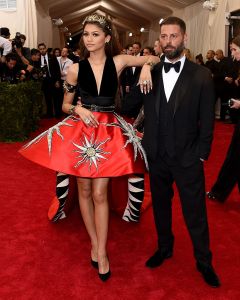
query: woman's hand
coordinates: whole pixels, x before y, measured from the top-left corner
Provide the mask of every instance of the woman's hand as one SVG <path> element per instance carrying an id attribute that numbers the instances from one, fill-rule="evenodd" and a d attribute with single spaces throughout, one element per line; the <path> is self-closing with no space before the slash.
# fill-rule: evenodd
<path id="1" fill-rule="evenodd" d="M 151 66 L 146 64 L 144 64 L 141 71 L 138 84 L 140 85 L 140 89 L 142 93 L 147 94 L 145 93 L 149 93 L 152 88 L 152 81 L 151 70 Z"/>
<path id="2" fill-rule="evenodd" d="M 79 115 L 80 118 L 87 126 L 98 127 L 99 123 L 95 117 L 95 115 L 89 110 L 79 105 L 78 104 L 75 108 L 75 114 Z"/>

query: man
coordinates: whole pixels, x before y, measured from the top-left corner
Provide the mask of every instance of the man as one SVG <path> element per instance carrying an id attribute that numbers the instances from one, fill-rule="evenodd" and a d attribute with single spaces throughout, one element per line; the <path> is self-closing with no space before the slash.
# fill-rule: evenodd
<path id="1" fill-rule="evenodd" d="M 125 91 L 124 96 L 127 92 L 128 94 L 130 91 L 135 85 L 138 80 L 141 71 L 141 67 L 129 67 L 124 70 L 125 76 Z M 139 42 L 134 42 L 132 46 L 132 54 L 135 56 L 140 56 L 141 54 L 141 43 Z"/>
<path id="2" fill-rule="evenodd" d="M 68 57 L 74 62 L 72 63 L 78 63 L 81 59 L 80 55 L 81 55 L 80 47 L 78 45 L 74 45 L 76 46 L 73 46 L 72 51 L 69 55 Z"/>
<path id="3" fill-rule="evenodd" d="M 25 35 L 18 32 L 17 32 L 15 37 L 13 41 L 13 52 L 15 52 L 18 56 L 18 63 L 21 64 L 25 65 L 29 65 L 29 60 L 31 59 L 31 55 L 30 48 L 24 46 L 26 40 L 26 36 Z"/>
<path id="4" fill-rule="evenodd" d="M 5 62 L 5 56 L 12 51 L 12 45 L 10 41 L 8 40 L 7 36 L 10 37 L 10 33 L 8 28 L 3 28 L 5 27 L 1 28 L 0 29 L 0 62 Z"/>
<path id="5" fill-rule="evenodd" d="M 7 82 L 11 84 L 16 84 L 20 81 L 23 81 L 25 78 L 25 70 L 21 65 L 17 64 L 17 55 L 13 53 L 8 53 L 5 57 L 5 63 L 1 63 L 0 66 L 0 81 L 5 82 Z"/>
<path id="6" fill-rule="evenodd" d="M 43 75 L 43 81 L 42 88 L 44 95 L 46 103 L 47 111 L 47 118 L 51 118 L 58 113 L 58 106 L 59 108 L 58 101 L 58 90 L 61 86 L 60 83 L 61 77 L 60 68 L 58 63 L 57 58 L 50 55 L 48 55 L 46 46 L 43 42 L 38 45 L 38 50 L 40 51 L 41 55 L 41 64 Z"/>
<path id="7" fill-rule="evenodd" d="M 72 60 L 68 58 L 69 51 L 67 47 L 63 47 L 61 51 L 61 56 L 57 57 L 58 62 L 60 67 L 61 77 L 61 87 L 62 88 L 58 89 L 58 100 L 55 114 L 56 118 L 58 118 L 62 116 L 62 106 L 64 95 L 63 88 L 63 84 L 66 79 L 67 73 L 69 68 L 73 63 L 73 61 Z"/>
<path id="8" fill-rule="evenodd" d="M 42 78 L 41 65 L 40 59 L 41 57 L 40 51 L 37 49 L 34 48 L 30 50 L 31 57 L 29 61 L 28 69 L 29 73 L 29 78 L 32 80 L 36 80 L 36 81 L 41 79 Z"/>
<path id="9" fill-rule="evenodd" d="M 174 237 L 172 231 L 172 215 L 171 204 L 174 193 L 172 184 L 174 180 L 179 191 L 184 218 L 192 241 L 198 270 L 202 275 L 207 284 L 214 287 L 220 286 L 220 282 L 211 264 L 212 256 L 209 246 L 209 235 L 206 211 L 203 163 L 209 156 L 213 134 L 214 114 L 214 88 L 209 70 L 186 59 L 183 53 L 186 39 L 186 26 L 183 20 L 176 17 L 169 17 L 160 24 L 160 43 L 165 56 L 164 61 L 157 64 L 152 72 L 153 88 L 148 94 L 142 94 L 137 86 L 128 97 L 127 105 L 122 111 L 128 112 L 134 109 L 134 105 L 138 105 L 142 101 L 144 105 L 145 120 L 144 127 L 144 134 L 142 142 L 148 156 L 150 183 L 155 221 L 158 237 L 158 250 L 146 263 L 146 267 L 153 268 L 160 266 L 164 260 L 173 256 Z"/>
<path id="10" fill-rule="evenodd" d="M 215 73 L 216 92 L 216 96 L 220 98 L 221 101 L 220 118 L 221 121 L 225 121 L 226 113 L 228 109 L 228 105 L 227 104 L 229 99 L 233 96 L 234 96 L 234 90 L 235 88 L 234 83 L 234 79 L 238 74 L 238 70 L 235 72 L 233 60 L 229 57 L 225 57 L 222 50 L 218 49 L 215 53 L 216 60 L 218 61 L 218 70 L 216 74 Z"/>

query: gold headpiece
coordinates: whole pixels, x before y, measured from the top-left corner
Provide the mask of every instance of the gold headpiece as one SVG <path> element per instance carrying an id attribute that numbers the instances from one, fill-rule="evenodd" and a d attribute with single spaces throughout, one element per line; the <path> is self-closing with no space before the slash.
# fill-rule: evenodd
<path id="1" fill-rule="evenodd" d="M 111 29 L 107 22 L 106 18 L 103 16 L 98 15 L 96 14 L 92 14 L 94 15 L 90 15 L 85 18 L 82 24 L 85 24 L 85 22 L 96 22 L 102 25 L 103 26 L 104 26 L 109 30 L 111 31 Z"/>

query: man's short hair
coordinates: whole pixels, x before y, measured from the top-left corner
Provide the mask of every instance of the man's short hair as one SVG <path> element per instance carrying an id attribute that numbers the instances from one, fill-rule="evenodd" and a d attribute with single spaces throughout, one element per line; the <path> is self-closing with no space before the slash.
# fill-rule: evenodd
<path id="1" fill-rule="evenodd" d="M 141 48 L 141 43 L 137 41 L 138 42 L 134 42 L 132 45 L 136 44 L 140 47 L 138 48 Z"/>
<path id="2" fill-rule="evenodd" d="M 4 37 L 6 37 L 10 36 L 10 33 L 9 28 L 5 27 L 1 27 L 3 28 L 0 28 L 0 35 Z"/>
<path id="3" fill-rule="evenodd" d="M 26 36 L 24 34 L 20 34 L 20 38 L 23 39 L 24 39 L 25 42 L 26 40 Z"/>
<path id="4" fill-rule="evenodd" d="M 43 42 L 38 44 L 38 49 L 40 46 L 44 46 L 46 48 L 45 42 L 44 44 Z"/>
<path id="5" fill-rule="evenodd" d="M 34 48 L 32 49 L 31 50 L 31 57 L 33 55 L 37 55 L 39 53 L 40 55 L 40 51 L 38 49 Z"/>
<path id="6" fill-rule="evenodd" d="M 17 61 L 17 54 L 11 52 L 9 53 L 5 56 L 6 62 L 9 62 L 11 60 Z"/>
<path id="7" fill-rule="evenodd" d="M 181 19 L 177 17 L 171 16 L 163 20 L 160 24 L 160 29 L 161 29 L 163 25 L 178 25 L 183 33 L 185 34 L 186 32 L 186 26 L 185 22 Z"/>

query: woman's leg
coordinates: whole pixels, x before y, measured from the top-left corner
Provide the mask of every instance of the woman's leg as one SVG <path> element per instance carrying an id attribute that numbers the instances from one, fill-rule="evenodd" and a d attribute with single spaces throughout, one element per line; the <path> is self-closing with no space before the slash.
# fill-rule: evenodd
<path id="1" fill-rule="evenodd" d="M 92 193 L 95 209 L 95 218 L 96 230 L 98 246 L 98 258 L 99 274 L 106 274 L 109 270 L 109 264 L 106 247 L 107 245 L 108 226 L 109 218 L 109 208 L 107 196 L 108 194 L 108 186 L 109 178 L 97 178 L 92 180 Z"/>
<path id="2" fill-rule="evenodd" d="M 79 203 L 82 216 L 85 226 L 90 238 L 92 248 L 91 249 L 91 258 L 93 261 L 97 261 L 98 249 L 97 235 L 96 230 L 94 212 L 94 206 L 92 196 L 92 179 L 82 178 L 77 177 L 77 182 L 78 187 Z"/>

